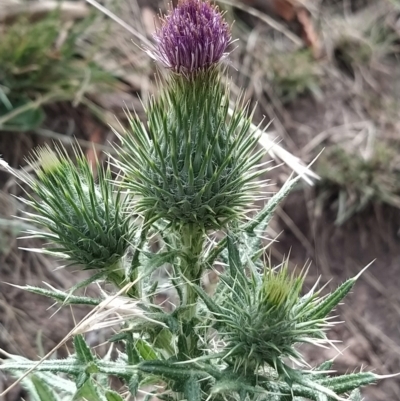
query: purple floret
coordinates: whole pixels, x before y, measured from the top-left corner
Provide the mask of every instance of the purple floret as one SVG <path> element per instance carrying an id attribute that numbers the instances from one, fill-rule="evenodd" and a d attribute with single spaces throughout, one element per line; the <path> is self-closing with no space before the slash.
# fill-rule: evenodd
<path id="1" fill-rule="evenodd" d="M 178 73 L 189 74 L 200 70 L 204 70 L 219 62 L 225 55 L 226 50 L 231 40 L 230 29 L 219 10 L 208 1 L 196 0 L 182 0 L 174 10 L 164 19 L 162 27 L 155 33 L 155 39 L 157 44 L 153 56 L 160 61 L 167 67 Z"/>

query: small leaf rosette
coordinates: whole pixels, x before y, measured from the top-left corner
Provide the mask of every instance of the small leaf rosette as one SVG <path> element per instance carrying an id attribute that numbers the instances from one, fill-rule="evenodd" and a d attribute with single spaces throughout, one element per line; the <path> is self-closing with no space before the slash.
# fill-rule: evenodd
<path id="1" fill-rule="evenodd" d="M 111 181 L 111 174 L 109 170 L 97 169 L 98 178 L 96 183 L 89 163 L 80 151 L 76 149 L 76 164 L 71 160 L 64 150 L 58 149 L 54 151 L 47 146 L 36 151 L 34 156 L 30 161 L 37 175 L 36 179 L 26 181 L 33 190 L 34 196 L 30 196 L 28 200 L 21 199 L 28 205 L 34 209 L 37 213 L 27 213 L 27 220 L 44 228 L 41 232 L 34 231 L 30 232 L 33 236 L 46 239 L 56 246 L 48 249 L 52 252 L 68 258 L 72 264 L 82 265 L 84 269 L 101 269 L 113 267 L 125 254 L 130 245 L 134 233 L 120 192 L 116 191 Z"/>

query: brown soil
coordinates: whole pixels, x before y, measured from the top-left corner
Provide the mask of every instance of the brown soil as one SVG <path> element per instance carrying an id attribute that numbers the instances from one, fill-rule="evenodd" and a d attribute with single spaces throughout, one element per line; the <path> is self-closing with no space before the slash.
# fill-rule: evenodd
<path id="1" fill-rule="evenodd" d="M 338 228 L 334 223 L 335 215 L 325 209 L 318 211 L 315 207 L 315 198 L 309 189 L 291 195 L 280 212 L 279 223 L 285 231 L 275 248 L 275 254 L 286 254 L 290 251 L 290 259 L 293 266 L 302 267 L 307 260 L 312 261 L 307 282 L 312 285 L 321 274 L 321 284 L 330 281 L 328 288 L 332 289 L 345 280 L 356 275 L 363 267 L 373 262 L 367 271 L 362 275 L 351 294 L 344 300 L 344 305 L 339 308 L 337 321 L 344 321 L 329 332 L 328 337 L 333 340 L 341 340 L 336 346 L 343 354 L 333 349 L 317 349 L 308 347 L 305 351 L 312 362 L 320 362 L 329 358 L 337 358 L 334 367 L 341 373 L 357 370 L 361 367 L 383 375 L 397 373 L 400 365 L 400 328 L 399 324 L 400 304 L 399 286 L 400 244 L 399 230 L 400 224 L 400 210 L 379 206 L 371 207 Z M 379 401 L 400 399 L 400 381 L 396 379 L 387 379 L 372 387 L 365 389 L 363 393 L 366 401 Z"/>

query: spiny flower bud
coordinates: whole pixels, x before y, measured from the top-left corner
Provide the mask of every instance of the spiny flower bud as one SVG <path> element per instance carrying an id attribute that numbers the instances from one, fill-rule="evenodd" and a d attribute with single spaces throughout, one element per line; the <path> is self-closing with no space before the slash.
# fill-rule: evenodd
<path id="1" fill-rule="evenodd" d="M 243 214 L 253 202 L 254 193 L 259 189 L 259 184 L 251 181 L 261 173 L 254 168 L 263 154 L 262 150 L 252 155 L 258 139 L 249 133 L 250 123 L 245 111 L 236 110 L 233 117 L 229 119 L 229 94 L 220 81 L 217 71 L 209 71 L 200 75 L 190 82 L 180 75 L 171 77 L 166 89 L 158 100 L 154 100 L 147 111 L 148 129 L 134 116 L 130 120 L 132 131 L 119 136 L 123 145 L 116 161 L 127 176 L 122 185 L 131 190 L 140 197 L 135 207 L 137 211 L 147 215 L 151 220 L 159 218 L 164 219 L 176 226 L 194 224 L 205 229 L 219 229 L 228 222 Z"/>
<path id="2" fill-rule="evenodd" d="M 161 62 L 167 67 L 177 73 L 181 73 L 186 75 L 198 71 L 207 69 L 220 61 L 225 55 L 226 50 L 231 40 L 230 29 L 216 6 L 211 5 L 209 1 L 195 0 L 181 0 L 178 5 L 163 21 L 163 25 L 155 34 L 156 47 L 153 53 L 149 52 L 150 55 Z"/>
<path id="3" fill-rule="evenodd" d="M 98 183 L 96 183 L 89 164 L 80 151 L 76 150 L 77 161 L 75 165 L 63 150 L 52 151 L 48 146 L 37 150 L 30 162 L 37 174 L 37 179 L 26 181 L 31 187 L 36 196 L 23 201 L 34 209 L 38 213 L 28 213 L 28 220 L 45 228 L 43 232 L 30 231 L 36 237 L 48 239 L 56 246 L 49 251 L 68 258 L 72 263 L 81 265 L 86 269 L 98 269 L 112 267 L 124 256 L 131 242 L 133 235 L 130 222 L 126 215 L 124 203 L 119 192 L 114 195 L 110 171 L 98 168 Z"/>
<path id="4" fill-rule="evenodd" d="M 249 279 L 243 272 L 234 282 L 227 276 L 221 276 L 221 296 L 222 305 L 221 312 L 215 316 L 218 328 L 223 334 L 223 338 L 227 344 L 226 353 L 237 368 L 252 369 L 256 370 L 265 365 L 277 369 L 279 373 L 290 372 L 284 365 L 284 357 L 303 362 L 302 356 L 296 348 L 297 344 L 304 343 L 322 344 L 328 342 L 325 335 L 325 329 L 329 324 L 326 317 L 348 292 L 356 280 L 350 280 L 332 294 L 324 298 L 318 298 L 319 293 L 312 290 L 304 296 L 300 295 L 304 280 L 303 274 L 297 277 L 289 274 L 286 263 L 282 270 L 276 271 L 270 267 L 266 267 L 263 279 L 258 281 L 253 277 Z"/>
<path id="5" fill-rule="evenodd" d="M 250 120 L 247 116 L 247 107 L 243 110 L 236 106 L 233 116 L 229 115 L 230 104 L 229 91 L 222 82 L 218 68 L 213 68 L 222 58 L 231 38 L 228 26 L 216 7 L 202 0 L 182 0 L 164 21 L 164 25 L 156 34 L 157 45 L 156 56 L 168 67 L 175 71 L 167 80 L 165 88 L 158 99 L 152 99 L 147 110 L 147 127 L 135 117 L 130 116 L 131 131 L 119 136 L 123 145 L 116 161 L 125 174 L 124 186 L 132 191 L 134 195 L 139 195 L 135 210 L 151 221 L 163 219 L 174 226 L 195 225 L 205 230 L 219 229 L 245 212 L 254 199 L 254 194 L 260 187 L 251 180 L 263 172 L 253 169 L 262 156 L 264 151 L 253 153 L 258 139 L 250 133 Z"/>

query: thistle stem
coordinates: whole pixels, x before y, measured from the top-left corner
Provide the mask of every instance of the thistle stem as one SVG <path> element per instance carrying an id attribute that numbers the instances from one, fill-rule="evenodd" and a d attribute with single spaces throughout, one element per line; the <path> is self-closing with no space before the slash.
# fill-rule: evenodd
<path id="1" fill-rule="evenodd" d="M 188 282 L 184 282 L 183 294 L 183 298 L 180 305 L 186 309 L 183 317 L 185 321 L 189 322 L 196 316 L 198 295 L 193 289 L 190 283 L 194 283 L 199 284 L 203 270 L 203 266 L 201 262 L 201 258 L 205 236 L 202 230 L 198 226 L 191 224 L 183 227 L 181 231 L 181 242 L 183 257 L 182 255 L 180 269 L 182 274 Z M 187 337 L 188 350 L 195 352 L 197 348 L 196 344 L 197 340 L 195 333 L 193 331 L 190 336 Z"/>

